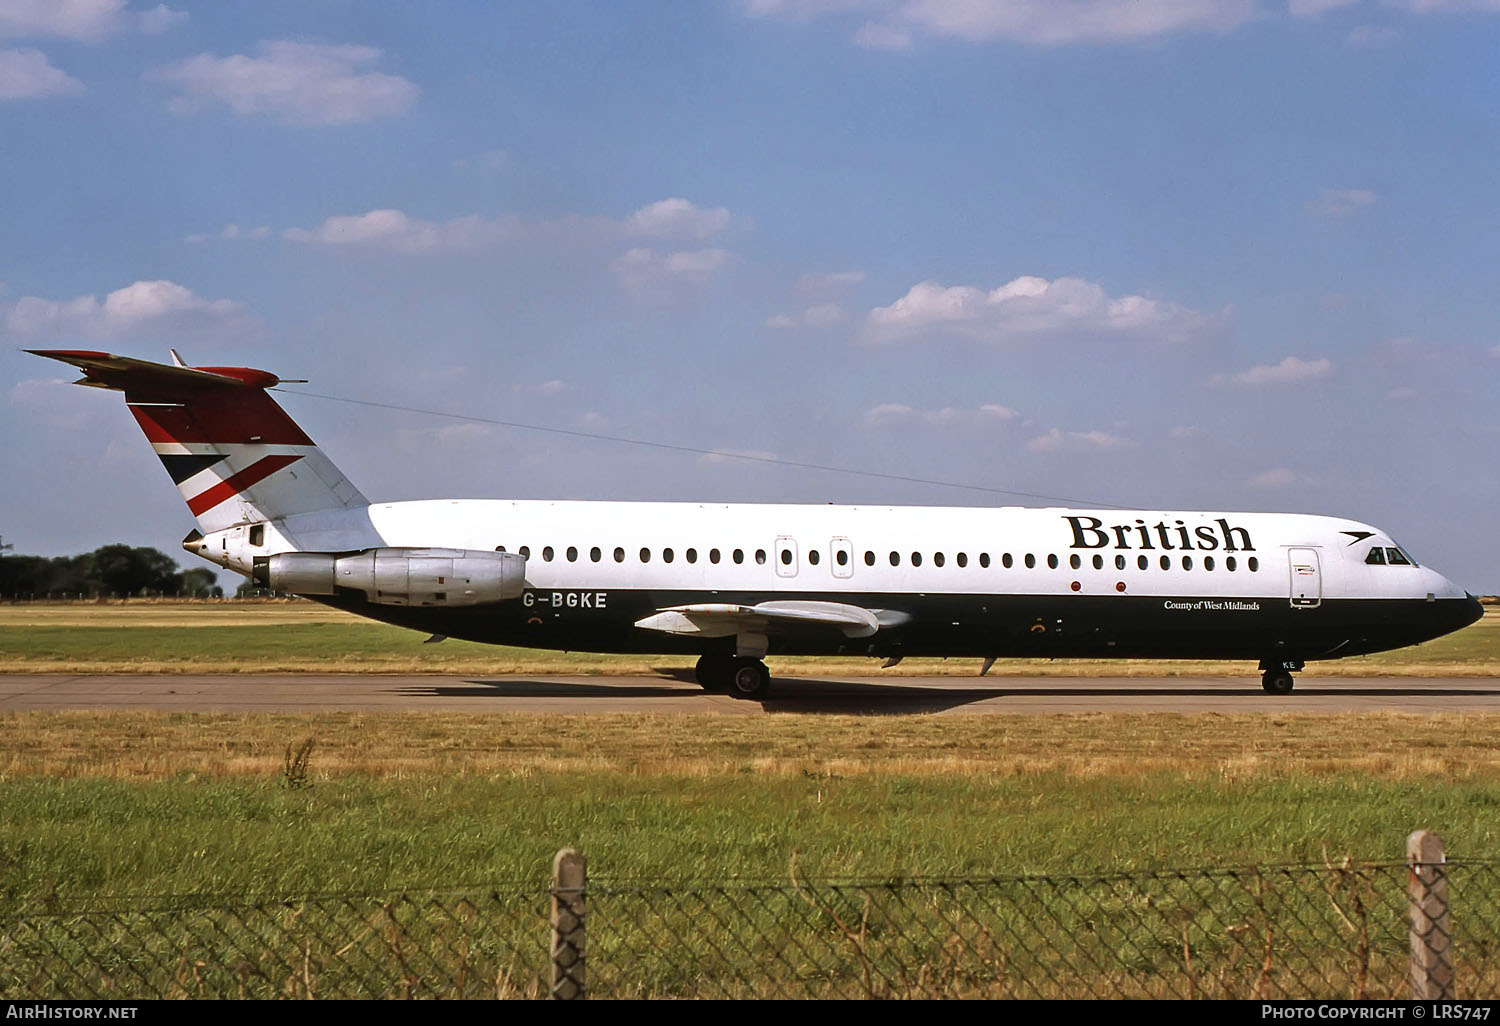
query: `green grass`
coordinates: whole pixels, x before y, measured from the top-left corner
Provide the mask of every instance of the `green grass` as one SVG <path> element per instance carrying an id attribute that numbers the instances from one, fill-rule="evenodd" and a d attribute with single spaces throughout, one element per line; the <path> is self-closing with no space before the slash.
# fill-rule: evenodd
<path id="1" fill-rule="evenodd" d="M 1500 850 L 1500 716 L 1257 716 L 861 717 L 565 717 L 327 713 L 277 716 L 27 712 L 0 717 L 0 894 L 21 902 L 54 892 L 72 895 L 339 891 L 540 880 L 559 846 L 578 845 L 603 879 L 787 879 L 794 869 L 812 878 L 1050 872 L 1400 858 L 1404 837 L 1417 827 L 1438 830 L 1454 854 L 1488 858 Z M 284 788 L 284 748 L 305 737 L 315 738 L 308 789 Z"/>
<path id="2" fill-rule="evenodd" d="M 230 779 L 138 784 L 111 780 L 11 781 L 0 814 L 0 892 L 9 904 L 33 904 L 48 894 L 65 897 L 202 893 L 279 895 L 515 882 L 545 883 L 554 851 L 571 844 L 587 853 L 593 876 L 613 880 L 785 880 L 795 870 L 806 878 L 1065 873 L 1142 868 L 1400 858 L 1406 833 L 1419 826 L 1438 830 L 1454 855 L 1489 856 L 1497 851 L 1500 786 L 1496 781 L 1379 781 L 1351 775 L 1230 783 L 1185 779 L 1080 781 L 1059 775 L 1007 779 L 851 778 L 580 779 L 569 774 L 458 779 L 422 774 L 397 781 L 335 776 L 302 791 L 286 791 L 270 780 Z"/>
<path id="3" fill-rule="evenodd" d="M 773 717 L 98 713 L 19 712 L 0 716 L 0 996 L 399 996 L 416 980 L 444 995 L 533 994 L 544 975 L 546 890 L 553 853 L 570 844 L 589 857 L 591 984 L 599 996 L 775 996 L 782 993 L 929 996 L 1402 995 L 1405 869 L 1379 870 L 1379 886 L 1339 890 L 1343 862 L 1399 862 L 1412 829 L 1436 829 L 1454 860 L 1492 859 L 1500 849 L 1500 716 L 1083 715 L 1050 717 Z M 1493 993 L 1494 868 L 1457 880 L 1463 994 Z M 1330 867 L 1317 875 L 1266 874 L 1275 899 L 1260 905 L 1260 875 L 1089 881 L 1099 873 L 1294 863 Z M 1046 873 L 1057 880 L 976 888 L 837 891 L 817 881 L 1011 876 Z M 312 736 L 310 787 L 284 787 L 283 751 Z M 684 882 L 780 884 L 759 892 L 683 887 Z M 470 887 L 465 896 L 377 895 Z M 874 984 L 861 972 L 867 956 L 884 966 Z M 366 893 L 375 899 L 300 897 Z"/>

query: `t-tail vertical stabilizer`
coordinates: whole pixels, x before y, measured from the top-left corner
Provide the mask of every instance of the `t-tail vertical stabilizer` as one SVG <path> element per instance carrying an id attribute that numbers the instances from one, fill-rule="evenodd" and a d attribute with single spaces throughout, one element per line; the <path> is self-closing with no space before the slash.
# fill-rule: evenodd
<path id="1" fill-rule="evenodd" d="M 120 391 L 205 536 L 241 524 L 279 520 L 299 514 L 352 510 L 367 506 L 367 500 L 265 391 L 279 383 L 278 377 L 262 370 L 234 367 L 195 367 L 161 364 L 99 352 L 30 350 L 34 354 L 77 366 L 85 375 L 77 384 Z"/>

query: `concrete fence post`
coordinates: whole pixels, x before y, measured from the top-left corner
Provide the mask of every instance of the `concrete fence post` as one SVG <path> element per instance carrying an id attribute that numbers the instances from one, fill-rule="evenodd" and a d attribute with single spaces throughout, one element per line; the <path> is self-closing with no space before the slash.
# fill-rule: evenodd
<path id="1" fill-rule="evenodd" d="M 551 997 L 562 1001 L 586 998 L 585 919 L 586 860 L 581 853 L 570 847 L 558 851 L 554 859 L 551 922 Z"/>
<path id="2" fill-rule="evenodd" d="M 1412 1000 L 1450 999 L 1454 996 L 1448 885 L 1443 844 L 1438 834 L 1427 831 L 1415 831 L 1407 839 L 1407 860 L 1409 869 L 1410 941 L 1410 986 Z"/>

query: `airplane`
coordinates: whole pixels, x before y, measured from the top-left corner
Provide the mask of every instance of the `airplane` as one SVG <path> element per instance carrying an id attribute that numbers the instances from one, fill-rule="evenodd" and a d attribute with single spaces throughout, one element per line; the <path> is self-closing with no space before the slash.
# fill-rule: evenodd
<path id="1" fill-rule="evenodd" d="M 173 350 L 171 366 L 89 350 L 28 350 L 82 369 L 81 385 L 119 391 L 197 521 L 183 548 L 272 589 L 442 638 L 571 651 L 697 655 L 696 678 L 705 689 L 755 701 L 771 693 L 766 655 L 862 655 L 898 662 L 909 655 L 984 659 L 981 675 L 1000 657 L 1176 658 L 1258 661 L 1265 691 L 1285 695 L 1306 663 L 1410 646 L 1461 629 L 1484 615 L 1479 600 L 1415 559 L 1386 533 L 1363 522 L 1316 515 L 1142 510 L 444 499 L 370 503 L 266 392 L 282 381 L 267 371 L 241 367 L 188 367 Z"/>

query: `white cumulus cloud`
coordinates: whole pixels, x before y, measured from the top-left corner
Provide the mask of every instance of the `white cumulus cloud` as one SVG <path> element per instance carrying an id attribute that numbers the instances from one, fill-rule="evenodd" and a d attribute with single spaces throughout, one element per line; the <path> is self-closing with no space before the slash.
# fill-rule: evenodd
<path id="1" fill-rule="evenodd" d="M 680 238 L 703 241 L 728 229 L 733 223 L 733 216 L 726 207 L 702 208 L 684 198 L 670 197 L 653 203 L 641 208 L 631 215 L 626 224 L 627 230 L 634 234 L 666 238 Z"/>
<path id="2" fill-rule="evenodd" d="M 1187 32 L 1229 32 L 1258 15 L 1257 0 L 1009 0 L 750 0 L 745 9 L 753 16 L 805 21 L 824 16 L 860 16 L 862 23 L 854 38 L 859 45 L 902 50 L 914 34 L 975 43 L 1005 41 L 1044 46 L 1096 43 L 1127 43 Z"/>
<path id="3" fill-rule="evenodd" d="M 98 41 L 120 30 L 125 24 L 125 0 L 0 0 L 0 38 L 15 37 L 55 37 L 84 42 Z"/>
<path id="4" fill-rule="evenodd" d="M 313 229 L 291 228 L 281 233 L 288 241 L 332 247 L 360 247 L 387 250 L 409 254 L 473 249 L 495 244 L 516 236 L 520 229 L 519 221 L 511 217 L 485 218 L 475 215 L 466 215 L 443 222 L 434 222 L 412 217 L 397 209 L 378 209 L 362 214 L 330 217 Z"/>
<path id="5" fill-rule="evenodd" d="M 84 92 L 83 84 L 50 64 L 46 56 L 38 50 L 20 49 L 16 50 L 0 50 L 0 100 L 38 98 Z"/>
<path id="6" fill-rule="evenodd" d="M 106 295 L 102 301 L 93 294 L 60 301 L 27 296 L 8 307 L 0 307 L 0 329 L 5 335 L 29 340 L 79 338 L 100 341 L 126 337 L 148 330 L 153 333 L 209 332 L 243 328 L 245 318 L 243 304 L 226 299 L 207 299 L 171 280 L 139 281 Z"/>
<path id="7" fill-rule="evenodd" d="M 931 410 L 920 410 L 902 403 L 884 403 L 876 406 L 866 412 L 862 418 L 866 425 L 877 427 L 910 422 L 920 422 L 935 426 L 963 425 L 968 426 L 980 426 L 1008 422 L 1019 418 L 1019 413 L 1010 407 L 999 404 L 983 404 L 975 408 L 957 408 L 949 406 Z"/>
<path id="8" fill-rule="evenodd" d="M 1233 375 L 1228 379 L 1239 385 L 1254 386 L 1296 383 L 1323 377 L 1330 373 L 1333 366 L 1331 361 L 1326 358 L 1305 361 L 1293 356 L 1288 356 L 1275 365 L 1259 365 Z M 1225 376 L 1220 374 L 1214 378 L 1215 383 L 1223 383 Z"/>
<path id="9" fill-rule="evenodd" d="M 267 115 L 287 123 L 310 125 L 347 124 L 403 114 L 415 104 L 420 89 L 406 78 L 367 70 L 383 56 L 380 50 L 367 46 L 314 44 L 285 41 L 269 41 L 260 43 L 257 56 L 201 54 L 154 71 L 147 77 L 181 89 L 181 94 L 173 103 L 174 109 L 186 111 L 213 100 L 225 104 L 240 115 Z"/>
<path id="10" fill-rule="evenodd" d="M 1003 342 L 1030 337 L 1072 333 L 1076 334 L 1152 336 L 1177 341 L 1199 336 L 1212 329 L 1217 319 L 1179 305 L 1135 295 L 1111 298 L 1100 285 L 1076 278 L 1060 278 L 1050 281 L 1036 276 L 1024 276 L 989 291 L 969 286 L 945 286 L 932 280 L 919 283 L 892 304 L 872 310 L 867 321 L 868 335 L 876 341 L 895 341 L 941 332 L 989 342 Z"/>
<path id="11" fill-rule="evenodd" d="M 663 253 L 647 248 L 633 248 L 620 255 L 612 264 L 612 270 L 629 288 L 648 289 L 678 282 L 703 283 L 730 267 L 734 260 L 733 254 L 723 249 L 710 248 Z"/>
<path id="12" fill-rule="evenodd" d="M 1044 434 L 1030 439 L 1026 442 L 1028 450 L 1039 453 L 1047 453 L 1063 451 L 1094 452 L 1110 451 L 1133 447 L 1137 444 L 1128 438 L 1097 430 L 1083 432 L 1073 431 L 1066 432 L 1054 427 Z"/>

